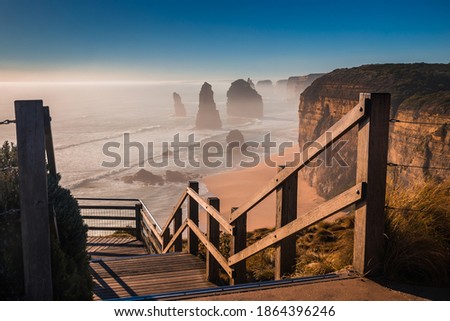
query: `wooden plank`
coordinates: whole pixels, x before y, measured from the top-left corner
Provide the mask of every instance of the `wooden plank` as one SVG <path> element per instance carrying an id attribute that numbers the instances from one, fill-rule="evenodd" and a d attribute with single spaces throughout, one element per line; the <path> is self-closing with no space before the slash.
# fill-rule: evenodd
<path id="1" fill-rule="evenodd" d="M 314 145 L 323 147 L 311 153 L 301 152 L 298 163 L 295 161 L 287 165 L 285 169 L 276 175 L 258 192 L 254 195 L 245 203 L 238 208 L 230 217 L 230 222 L 232 222 L 244 213 L 246 213 L 258 204 L 267 196 L 271 193 L 288 177 L 297 172 L 308 164 L 324 150 L 350 130 L 352 129 L 357 122 L 365 116 L 365 106 L 362 104 L 358 104 L 337 122 L 325 133 L 315 140 Z M 328 139 L 331 135 L 332 139 Z"/>
<path id="2" fill-rule="evenodd" d="M 383 254 L 384 230 L 384 211 L 386 187 L 387 154 L 388 148 L 389 125 L 390 105 L 390 94 L 376 93 L 369 94 L 362 94 L 360 100 L 368 104 L 369 117 L 360 123 L 358 134 L 357 163 L 357 182 L 367 181 L 367 197 L 356 204 L 355 221 L 353 267 L 360 273 L 365 275 L 370 274 L 377 274 L 381 269 L 382 258 Z"/>
<path id="3" fill-rule="evenodd" d="M 187 192 L 185 189 L 182 194 L 178 201 L 169 217 L 166 222 L 166 223 L 162 229 L 161 234 L 161 236 L 168 227 L 169 229 L 169 227 L 177 212 L 177 211 L 182 205 L 187 196 Z"/>
<path id="4" fill-rule="evenodd" d="M 200 197 L 197 192 L 190 188 L 187 188 L 187 192 L 189 196 L 193 198 L 206 212 L 210 215 L 222 226 L 224 230 L 230 234 L 232 234 L 233 227 L 226 220 L 220 213 L 220 212 L 213 207 L 211 206 Z"/>
<path id="5" fill-rule="evenodd" d="M 188 198 L 187 210 L 188 210 L 187 214 L 187 218 L 193 222 L 198 226 L 199 220 L 199 205 L 195 199 L 191 195 Z M 194 255 L 198 255 L 198 245 L 199 241 L 195 233 L 189 229 L 187 237 L 187 241 L 188 253 Z M 198 182 L 194 181 L 189 181 L 189 186 L 197 195 L 199 191 L 199 186 Z"/>
<path id="6" fill-rule="evenodd" d="M 174 218 L 174 231 L 179 231 L 177 230 L 181 227 L 182 221 L 182 208 L 179 208 L 176 213 L 175 217 Z M 175 240 L 174 245 L 174 251 L 177 252 L 181 252 L 182 250 L 182 237 L 181 235 Z"/>
<path id="7" fill-rule="evenodd" d="M 247 244 L 247 213 L 245 213 L 232 222 L 233 228 L 233 233 L 230 246 L 230 255 L 232 256 L 238 253 L 246 248 Z M 232 269 L 232 275 L 230 279 L 230 284 L 233 285 L 244 283 L 246 283 L 247 279 L 246 275 L 247 271 L 246 267 L 246 263 L 245 259 L 235 263 Z M 234 206 L 231 210 L 231 214 L 238 209 Z M 233 264 L 229 264 L 230 266 Z"/>
<path id="8" fill-rule="evenodd" d="M 48 106 L 44 106 L 43 109 L 44 120 L 45 142 L 45 146 L 46 150 L 48 167 L 49 173 L 55 177 L 57 173 L 53 142 L 51 126 L 51 120 L 49 108 Z"/>
<path id="9" fill-rule="evenodd" d="M 219 249 L 220 245 L 220 233 L 219 224 L 216 219 L 212 216 L 207 214 L 207 233 L 208 241 L 214 248 Z M 220 279 L 219 272 L 219 265 L 217 261 L 207 248 L 206 253 L 206 272 L 207 280 L 213 283 L 219 283 Z M 216 197 L 209 197 L 208 200 L 208 204 L 218 212 L 220 212 L 220 200 Z"/>
<path id="10" fill-rule="evenodd" d="M 232 270 L 229 266 L 226 259 L 224 258 L 217 248 L 210 243 L 205 236 L 198 227 L 193 221 L 188 219 L 187 221 L 188 225 L 192 232 L 196 234 L 196 235 L 201 241 L 205 247 L 210 252 L 225 271 L 231 278 L 232 272 Z"/>
<path id="11" fill-rule="evenodd" d="M 231 256 L 228 260 L 229 265 L 232 266 L 245 259 L 255 254 L 293 234 L 324 219 L 362 199 L 364 195 L 364 189 L 365 183 L 360 183 L 344 192 L 291 222 L 267 235 L 262 239 Z"/>
<path id="12" fill-rule="evenodd" d="M 296 172 L 290 176 L 277 188 L 276 195 L 276 228 L 279 228 L 295 220 L 297 217 L 298 172 Z M 284 275 L 292 273 L 296 263 L 296 239 L 295 235 L 291 235 L 276 244 L 274 256 L 275 264 L 274 274 L 275 280 L 280 280 Z M 283 170 L 285 166 L 280 166 L 279 170 Z"/>
<path id="13" fill-rule="evenodd" d="M 179 229 L 176 231 L 172 237 L 172 239 L 168 242 L 167 246 L 163 249 L 162 253 L 167 253 L 172 246 L 176 239 L 181 236 L 181 235 L 188 226 L 188 220 L 186 219 Z"/>
<path id="14" fill-rule="evenodd" d="M 45 151 L 45 141 L 43 109 L 42 100 L 31 100 L 27 101 L 15 101 L 16 133 L 17 137 L 19 182 L 21 217 L 22 243 L 25 290 L 25 300 L 51 300 L 53 296 L 52 284 L 51 258 L 47 180 L 47 173 Z"/>

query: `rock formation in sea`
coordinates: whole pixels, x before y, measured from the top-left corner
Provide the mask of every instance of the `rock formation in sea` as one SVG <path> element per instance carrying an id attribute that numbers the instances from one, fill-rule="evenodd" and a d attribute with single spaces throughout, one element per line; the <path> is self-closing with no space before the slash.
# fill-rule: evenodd
<path id="1" fill-rule="evenodd" d="M 272 81 L 270 80 L 261 80 L 257 82 L 256 86 L 256 90 L 264 96 L 266 95 L 269 96 L 273 94 L 274 87 Z"/>
<path id="2" fill-rule="evenodd" d="M 445 180 L 449 171 L 433 170 L 429 168 L 447 168 L 450 161 L 450 136 L 448 132 L 450 121 L 450 64 L 391 64 L 369 65 L 346 69 L 338 69 L 319 78 L 301 94 L 299 108 L 299 135 L 298 139 L 300 146 L 315 139 L 358 103 L 360 92 L 391 92 L 391 118 L 405 121 L 390 123 L 388 161 L 397 164 L 413 165 L 420 167 L 388 167 L 388 173 L 396 184 L 407 184 L 433 178 L 437 180 Z M 306 176 L 322 197 L 329 198 L 342 191 L 342 187 L 352 186 L 355 181 L 356 133 L 352 131 L 343 138 L 350 142 L 339 152 L 349 167 L 345 168 L 335 165 L 330 168 L 321 167 L 305 170 Z M 430 123 L 435 125 L 423 125 L 416 122 Z"/>
<path id="3" fill-rule="evenodd" d="M 279 96 L 283 98 L 286 98 L 287 88 L 287 84 L 288 80 L 286 79 L 282 79 L 275 82 L 275 93 Z"/>
<path id="4" fill-rule="evenodd" d="M 125 183 L 129 183 L 130 184 L 135 182 L 139 182 L 143 183 L 147 185 L 163 185 L 164 181 L 163 177 L 159 176 L 141 168 L 138 172 L 133 175 L 128 176 L 124 176 L 122 179 Z"/>
<path id="5" fill-rule="evenodd" d="M 228 115 L 234 116 L 254 118 L 263 118 L 263 103 L 262 98 L 255 89 L 252 88 L 249 82 L 242 79 L 238 79 L 232 83 L 227 93 L 228 100 L 227 101 L 227 111 Z"/>
<path id="6" fill-rule="evenodd" d="M 196 123 L 196 129 L 220 129 L 222 126 L 222 124 L 218 110 L 216 109 L 216 105 L 214 101 L 214 94 L 211 85 L 206 82 L 202 85 L 199 97 L 199 109 L 197 114 Z"/>
<path id="7" fill-rule="evenodd" d="M 226 137 L 226 143 L 229 144 L 233 142 L 239 142 L 239 143 L 241 146 L 244 142 L 244 137 L 241 131 L 234 129 L 235 130 L 231 130 Z"/>
<path id="8" fill-rule="evenodd" d="M 309 86 L 313 83 L 313 81 L 324 75 L 323 73 L 313 73 L 315 74 L 310 74 L 302 76 L 297 76 L 289 77 L 288 82 L 287 80 L 286 94 L 286 98 L 289 99 L 293 99 L 298 100 L 300 96 L 301 93 Z"/>
<path id="9" fill-rule="evenodd" d="M 186 116 L 186 110 L 184 104 L 182 103 L 180 95 L 178 93 L 174 92 L 173 95 L 174 105 L 175 115 L 178 116 L 182 116 L 182 117 Z"/>
<path id="10" fill-rule="evenodd" d="M 248 78 L 247 81 L 249 84 L 251 88 L 255 89 L 255 85 L 251 79 L 252 78 Z"/>

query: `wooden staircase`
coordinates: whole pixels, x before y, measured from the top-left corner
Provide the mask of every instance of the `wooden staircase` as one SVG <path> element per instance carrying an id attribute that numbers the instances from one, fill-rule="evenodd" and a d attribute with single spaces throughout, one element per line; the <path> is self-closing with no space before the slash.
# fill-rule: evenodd
<path id="1" fill-rule="evenodd" d="M 215 287 L 215 285 L 207 281 L 205 277 L 206 269 L 205 262 L 195 256 L 185 253 L 147 254 L 142 242 L 132 238 L 108 237 L 90 237 L 88 243 L 88 249 L 91 254 L 90 270 L 94 284 L 94 300 L 102 300 L 123 298 L 187 290 L 191 290 Z"/>
<path id="2" fill-rule="evenodd" d="M 90 230 L 94 230 L 97 236 L 107 233 L 125 232 L 134 234 L 137 240 L 119 241 L 98 239 L 91 248 L 92 257 L 91 270 L 95 284 L 94 294 L 96 299 L 111 299 L 213 287 L 220 282 L 220 271 L 224 272 L 232 286 L 247 282 L 246 259 L 270 247 L 275 247 L 275 279 L 280 280 L 283 275 L 289 275 L 295 265 L 296 255 L 296 234 L 302 230 L 317 223 L 350 206 L 355 206 L 353 267 L 358 273 L 365 274 L 375 273 L 379 270 L 383 251 L 384 214 L 390 98 L 390 94 L 361 94 L 359 103 L 311 144 L 314 148 L 302 151 L 296 161 L 286 165 L 255 195 L 239 207 L 232 209 L 230 218 L 226 220 L 220 211 L 220 199 L 213 197 L 204 200 L 199 194 L 199 183 L 192 181 L 181 195 L 164 225 L 160 226 L 144 203 L 138 199 L 78 199 L 84 201 L 108 201 L 133 202 L 133 205 L 81 205 L 82 215 Z M 306 213 L 297 213 L 297 185 L 298 173 L 352 129 L 357 128 L 357 155 L 355 184 L 326 202 Z M 257 205 L 272 193 L 276 194 L 276 229 L 251 245 L 247 241 L 247 217 Z M 226 254 L 220 245 L 220 233 L 230 238 L 230 248 Z M 206 263 L 197 258 L 200 242 L 205 249 Z M 206 229 L 200 226 L 199 214 L 206 215 Z M 183 249 L 183 235 L 187 236 L 186 253 L 180 253 Z M 155 254 L 145 255 L 138 244 L 143 244 L 147 251 Z M 128 248 L 133 248 L 131 252 L 123 252 Z"/>

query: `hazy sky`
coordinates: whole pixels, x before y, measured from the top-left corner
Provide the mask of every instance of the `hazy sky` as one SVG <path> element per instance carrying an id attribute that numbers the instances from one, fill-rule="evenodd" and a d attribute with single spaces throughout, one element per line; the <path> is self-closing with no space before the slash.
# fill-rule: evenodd
<path id="1" fill-rule="evenodd" d="M 341 67 L 348 67 L 371 63 L 398 62 L 450 62 L 450 1 L 313 1 L 285 1 L 281 0 L 263 1 L 231 1 L 84 0 L 0 0 L 0 81 L 46 80 L 176 80 L 233 79 L 239 77 L 251 77 L 257 79 L 277 79 L 314 72 L 326 72 Z"/>

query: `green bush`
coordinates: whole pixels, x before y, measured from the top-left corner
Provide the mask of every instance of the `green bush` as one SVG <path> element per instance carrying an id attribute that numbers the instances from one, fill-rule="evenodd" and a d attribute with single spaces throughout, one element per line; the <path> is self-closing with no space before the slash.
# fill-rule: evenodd
<path id="1" fill-rule="evenodd" d="M 54 300 L 92 300 L 92 280 L 88 269 L 89 265 L 88 255 L 86 251 L 87 227 L 82 220 L 77 202 L 68 190 L 59 186 L 60 176 L 56 177 L 48 176 L 48 194 L 50 207 L 54 209 L 58 227 L 59 237 L 59 242 L 55 235 L 51 235 L 51 243 L 53 286 Z M 23 298 L 23 267 L 21 241 L 20 218 L 19 212 L 0 216 L 0 300 L 15 300 Z M 19 208 L 18 173 L 16 169 L 9 170 L 0 172 L 0 212 Z M 0 151 L 0 168 L 11 166 L 17 166 L 16 146 L 5 141 Z"/>

